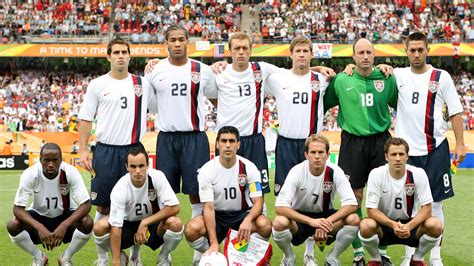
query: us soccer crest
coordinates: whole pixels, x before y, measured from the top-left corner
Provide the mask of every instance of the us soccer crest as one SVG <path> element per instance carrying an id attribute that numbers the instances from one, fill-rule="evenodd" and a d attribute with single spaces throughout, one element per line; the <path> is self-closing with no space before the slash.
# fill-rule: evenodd
<path id="1" fill-rule="evenodd" d="M 153 201 L 156 200 L 157 196 L 156 190 L 154 189 L 149 189 L 148 192 L 148 197 L 149 201 Z"/>
<path id="2" fill-rule="evenodd" d="M 200 73 L 198 72 L 191 72 L 191 81 L 196 84 L 200 82 Z"/>
<path id="3" fill-rule="evenodd" d="M 315 92 L 317 93 L 319 90 L 319 85 L 320 87 L 319 81 L 311 81 L 311 89 Z"/>
<path id="4" fill-rule="evenodd" d="M 439 89 L 440 87 L 439 82 L 435 81 L 430 81 L 429 84 L 429 89 L 432 93 L 436 93 Z"/>
<path id="5" fill-rule="evenodd" d="M 383 91 L 384 89 L 384 81 L 382 80 L 375 80 L 374 83 L 374 87 L 379 93 Z"/>
<path id="6" fill-rule="evenodd" d="M 281 188 L 282 187 L 278 184 L 275 184 L 274 187 L 275 192 L 279 192 Z"/>
<path id="7" fill-rule="evenodd" d="M 136 84 L 138 85 L 133 85 L 134 90 L 135 94 L 137 97 L 141 97 L 143 92 L 142 85 L 140 85 Z"/>
<path id="8" fill-rule="evenodd" d="M 260 82 L 262 81 L 262 72 L 260 70 L 257 70 L 253 71 L 253 73 L 255 81 Z"/>
<path id="9" fill-rule="evenodd" d="M 247 181 L 247 175 L 245 174 L 239 174 L 238 180 L 239 186 L 243 186 L 242 187 L 246 185 Z"/>
<path id="10" fill-rule="evenodd" d="M 408 196 L 413 196 L 413 195 L 415 191 L 415 184 L 413 183 L 407 183 L 409 184 L 405 184 L 405 191 Z"/>
<path id="11" fill-rule="evenodd" d="M 326 182 L 326 180 L 323 184 L 323 190 L 325 193 L 329 193 L 333 190 L 334 186 L 334 183 L 332 182 L 328 182 L 330 181 Z"/>
<path id="12" fill-rule="evenodd" d="M 95 200 L 97 197 L 97 193 L 95 192 L 91 192 L 91 200 Z"/>
<path id="13" fill-rule="evenodd" d="M 60 184 L 60 191 L 61 195 L 66 196 L 68 194 L 69 190 L 69 185 L 67 184 Z"/>

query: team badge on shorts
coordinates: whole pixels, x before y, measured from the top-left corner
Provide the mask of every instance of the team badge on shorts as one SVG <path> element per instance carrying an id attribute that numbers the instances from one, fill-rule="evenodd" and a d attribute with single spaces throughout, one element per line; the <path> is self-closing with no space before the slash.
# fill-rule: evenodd
<path id="1" fill-rule="evenodd" d="M 311 89 L 315 92 L 317 93 L 319 91 L 320 83 L 319 81 L 313 80 L 315 81 L 311 81 Z"/>
<path id="2" fill-rule="evenodd" d="M 148 189 L 148 197 L 149 201 L 153 201 L 156 200 L 157 196 L 156 190 L 154 189 Z"/>
<path id="3" fill-rule="evenodd" d="M 333 182 L 325 181 L 323 184 L 323 191 L 326 193 L 330 193 L 334 188 L 334 184 Z"/>
<path id="4" fill-rule="evenodd" d="M 440 87 L 439 82 L 435 81 L 430 81 L 429 84 L 429 89 L 432 93 L 436 93 L 439 89 Z"/>
<path id="5" fill-rule="evenodd" d="M 255 81 L 260 82 L 262 81 L 262 72 L 260 70 L 257 70 L 253 71 L 253 74 Z"/>
<path id="6" fill-rule="evenodd" d="M 384 89 L 384 81 L 382 80 L 375 80 L 374 83 L 374 87 L 379 93 L 383 91 Z"/>
<path id="7" fill-rule="evenodd" d="M 191 72 L 191 81 L 196 84 L 200 82 L 200 73 L 198 72 Z"/>
<path id="8" fill-rule="evenodd" d="M 95 200 L 97 197 L 97 193 L 95 192 L 91 192 L 91 200 Z"/>
<path id="9" fill-rule="evenodd" d="M 239 174 L 238 179 L 239 186 L 243 187 L 244 186 L 247 184 L 247 175 L 245 174 Z"/>
<path id="10" fill-rule="evenodd" d="M 415 184 L 413 183 L 407 183 L 409 184 L 405 184 L 405 191 L 408 196 L 413 196 L 413 195 L 415 191 Z"/>
<path id="11" fill-rule="evenodd" d="M 137 97 L 141 97 L 143 93 L 143 90 L 142 85 L 140 85 L 136 84 L 138 85 L 133 85 L 134 90 L 135 94 Z"/>
<path id="12" fill-rule="evenodd" d="M 274 187 L 274 191 L 278 193 L 280 191 L 281 187 L 279 184 L 275 184 Z"/>
<path id="13" fill-rule="evenodd" d="M 60 184 L 60 191 L 61 195 L 66 196 L 69 192 L 69 184 Z"/>

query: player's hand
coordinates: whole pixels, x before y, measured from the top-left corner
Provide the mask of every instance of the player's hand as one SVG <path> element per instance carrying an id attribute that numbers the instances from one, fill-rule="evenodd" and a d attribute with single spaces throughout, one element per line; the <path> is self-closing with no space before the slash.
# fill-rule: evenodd
<path id="1" fill-rule="evenodd" d="M 393 75 L 393 67 L 389 65 L 384 64 L 380 64 L 375 67 L 380 70 L 385 76 L 387 78 L 391 75 Z"/>
<path id="2" fill-rule="evenodd" d="M 344 73 L 348 75 L 348 76 L 352 76 L 354 72 L 354 70 L 353 70 L 355 66 L 354 64 L 348 64 L 345 68 L 343 72 Z"/>
<path id="3" fill-rule="evenodd" d="M 203 255 L 204 256 L 214 253 L 219 253 L 219 245 L 217 244 L 211 244 L 211 246 L 209 248 Z"/>
<path id="4" fill-rule="evenodd" d="M 250 239 L 251 229 L 251 222 L 250 220 L 245 218 L 240 225 L 237 237 L 239 242 L 240 242 L 244 239 L 246 239 L 248 241 Z"/>
<path id="5" fill-rule="evenodd" d="M 328 237 L 328 234 L 326 232 L 319 228 L 318 228 L 315 230 L 315 234 L 313 236 L 314 240 L 317 241 L 326 241 Z"/>
<path id="6" fill-rule="evenodd" d="M 95 175 L 95 173 L 93 169 L 92 170 L 91 158 L 89 150 L 85 149 L 87 150 L 80 150 L 80 163 L 81 167 L 82 167 L 88 171 L 93 175 Z"/>
<path id="7" fill-rule="evenodd" d="M 57 247 L 60 246 L 68 229 L 68 225 L 66 225 L 63 223 L 61 223 L 54 231 L 52 234 L 53 240 L 53 247 Z"/>
<path id="8" fill-rule="evenodd" d="M 395 235 L 401 239 L 405 239 L 409 237 L 410 237 L 410 230 L 409 226 L 405 224 L 401 224 L 400 222 L 396 222 L 393 228 Z"/>
<path id="9" fill-rule="evenodd" d="M 464 144 L 456 144 L 456 146 L 453 155 L 453 160 L 457 160 L 460 163 L 464 161 L 466 157 L 466 150 Z"/>
<path id="10" fill-rule="evenodd" d="M 319 228 L 326 232 L 327 233 L 331 232 L 333 229 L 333 227 L 332 222 L 327 219 L 323 218 L 319 219 L 313 219 L 311 224 L 310 225 L 315 228 Z"/>
<path id="11" fill-rule="evenodd" d="M 151 59 L 151 61 L 150 59 L 145 67 L 145 74 L 147 74 L 151 73 L 154 69 L 154 67 L 158 64 L 160 60 L 158 59 Z"/>
<path id="12" fill-rule="evenodd" d="M 323 66 L 318 66 L 313 68 L 314 70 L 326 76 L 327 76 L 327 79 L 325 80 L 329 81 L 334 77 L 336 76 L 336 72 L 331 68 Z"/>
<path id="13" fill-rule="evenodd" d="M 228 64 L 227 62 L 223 61 L 218 61 L 220 62 L 216 62 L 210 66 L 212 71 L 215 74 L 219 74 L 223 72 L 221 71 L 224 71 Z"/>
<path id="14" fill-rule="evenodd" d="M 145 243 L 146 241 L 147 243 L 148 238 L 147 234 L 148 230 L 148 226 L 144 225 L 141 222 L 140 224 L 135 235 L 134 236 L 134 240 L 135 244 L 140 244 L 140 245 Z"/>
<path id="15" fill-rule="evenodd" d="M 53 245 L 53 237 L 51 232 L 43 226 L 37 230 L 41 241 L 43 246 L 44 247 L 48 250 L 52 250 L 53 248 L 52 243 Z"/>

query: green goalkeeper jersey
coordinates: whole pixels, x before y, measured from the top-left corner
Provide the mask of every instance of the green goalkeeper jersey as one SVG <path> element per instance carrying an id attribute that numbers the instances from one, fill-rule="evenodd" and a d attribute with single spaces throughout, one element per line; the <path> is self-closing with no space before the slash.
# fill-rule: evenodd
<path id="1" fill-rule="evenodd" d="M 343 73 L 338 74 L 331 82 L 324 96 L 324 103 L 325 111 L 339 104 L 339 111 L 337 121 L 338 125 L 344 130 L 351 134 L 359 136 L 369 136 L 374 134 L 381 133 L 389 129 L 391 124 L 391 115 L 389 110 L 389 106 L 396 108 L 398 92 L 395 77 L 391 76 L 387 78 L 377 69 L 373 70 L 369 77 L 364 77 L 358 74 L 354 68 L 354 76 L 349 76 Z"/>

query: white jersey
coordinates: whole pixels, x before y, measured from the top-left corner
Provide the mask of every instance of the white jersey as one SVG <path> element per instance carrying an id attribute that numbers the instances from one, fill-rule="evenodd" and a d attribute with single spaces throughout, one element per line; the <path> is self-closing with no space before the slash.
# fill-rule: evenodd
<path id="1" fill-rule="evenodd" d="M 157 127 L 158 131 L 171 132 L 204 131 L 204 127 L 206 119 L 205 100 L 204 96 L 208 96 L 215 86 L 215 80 L 210 67 L 196 60 L 189 59 L 185 65 L 181 66 L 172 65 L 167 58 L 159 62 L 154 68 L 153 72 L 145 75 L 155 89 L 157 97 L 157 106 L 158 116 Z"/>
<path id="2" fill-rule="evenodd" d="M 292 167 L 280 191 L 275 203 L 275 207 L 289 207 L 298 211 L 314 213 L 319 213 L 329 209 L 334 209 L 333 203 L 336 192 L 339 196 L 341 202 L 341 206 L 352 205 L 357 205 L 357 201 L 353 192 L 350 184 L 342 169 L 338 166 L 330 162 L 326 162 L 326 168 L 321 175 L 317 176 L 312 175 L 309 170 L 308 159 Z"/>
<path id="3" fill-rule="evenodd" d="M 219 160 L 219 156 L 217 156 L 203 165 L 198 174 L 199 194 L 201 202 L 213 202 L 216 211 L 226 211 L 249 210 L 253 205 L 250 198 L 258 197 L 262 197 L 261 180 L 261 176 L 256 166 L 250 161 L 238 155 L 237 160 L 234 166 L 229 169 L 223 167 Z"/>
<path id="4" fill-rule="evenodd" d="M 127 78 L 121 80 L 113 79 L 109 73 L 92 80 L 88 87 L 79 115 L 79 119 L 87 121 L 92 121 L 97 118 L 96 136 L 98 142 L 111 145 L 127 145 L 137 143 L 142 139 L 146 132 L 146 121 L 148 105 L 152 102 L 154 97 L 152 88 L 149 82 L 140 76 L 141 85 L 135 75 L 129 74 Z"/>
<path id="5" fill-rule="evenodd" d="M 75 210 L 80 205 L 89 200 L 90 198 L 82 177 L 77 169 L 72 165 L 62 162 L 59 171 L 58 176 L 53 179 L 49 179 L 44 176 L 41 162 L 30 167 L 23 172 L 20 178 L 20 184 L 15 197 L 14 205 L 22 207 L 26 207 L 31 196 L 33 196 L 33 200 L 29 208 L 41 215 L 50 218 L 54 218 L 62 215 L 64 211 L 62 195 L 61 190 L 66 197 L 69 188 L 69 210 Z M 60 179 L 61 174 L 65 175 L 67 182 L 67 188 L 64 184 L 60 184 Z"/>
<path id="6" fill-rule="evenodd" d="M 117 182 L 112 191 L 110 196 L 111 202 L 109 221 L 110 225 L 116 227 L 122 227 L 124 220 L 132 222 L 135 221 L 140 221 L 147 217 L 153 215 L 153 208 L 150 200 L 156 199 L 159 209 L 168 206 L 174 206 L 180 204 L 174 192 L 168 182 L 165 176 L 161 171 L 149 168 L 147 173 L 151 178 L 154 190 L 150 191 L 147 177 L 143 187 L 137 188 L 132 184 L 130 174 L 126 174 Z"/>
<path id="7" fill-rule="evenodd" d="M 397 114 L 395 130 L 395 136 L 403 138 L 408 142 L 410 149 L 409 156 L 421 156 L 426 155 L 443 142 L 447 128 L 447 122 L 450 116 L 457 114 L 463 111 L 462 106 L 451 76 L 446 71 L 430 67 L 430 69 L 422 74 L 413 73 L 409 67 L 405 68 L 395 68 L 394 73 L 398 86 L 398 95 Z"/>
<path id="8" fill-rule="evenodd" d="M 215 76 L 217 88 L 218 103 L 217 110 L 217 122 L 216 131 L 225 126 L 231 125 L 237 128 L 241 136 L 247 136 L 262 132 L 264 93 L 264 88 L 267 78 L 273 73 L 282 71 L 276 66 L 263 62 L 249 63 L 248 68 L 242 72 L 236 72 L 230 64 L 222 73 Z"/>
<path id="9" fill-rule="evenodd" d="M 275 96 L 277 105 L 279 125 L 279 134 L 284 137 L 296 139 L 304 139 L 313 134 L 318 133 L 322 130 L 324 114 L 323 100 L 326 89 L 329 85 L 324 75 L 311 71 L 305 75 L 296 75 L 290 70 L 286 70 L 282 73 L 274 74 L 269 77 L 266 88 L 266 93 Z"/>
<path id="10" fill-rule="evenodd" d="M 432 203 L 433 201 L 427 175 L 423 169 L 410 165 L 406 165 L 407 171 L 404 177 L 398 180 L 390 176 L 388 163 L 372 170 L 369 175 L 368 179 L 366 197 L 366 208 L 377 208 L 392 220 L 406 220 L 413 216 L 414 212 L 413 210 L 414 206 L 421 206 Z M 411 181 L 408 175 L 411 175 Z"/>

